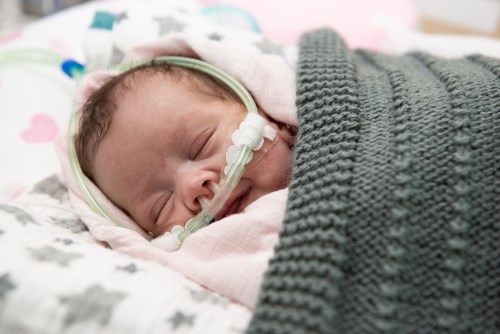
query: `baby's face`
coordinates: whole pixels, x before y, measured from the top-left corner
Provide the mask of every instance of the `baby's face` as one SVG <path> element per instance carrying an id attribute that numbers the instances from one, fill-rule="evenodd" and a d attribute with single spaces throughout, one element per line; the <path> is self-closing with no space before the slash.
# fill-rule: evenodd
<path id="1" fill-rule="evenodd" d="M 201 211 L 200 198 L 210 199 L 214 196 L 213 185 L 220 181 L 222 169 L 226 166 L 225 154 L 231 143 L 231 135 L 245 117 L 246 111 L 242 105 L 204 96 L 186 88 L 186 85 L 160 74 L 137 77 L 134 87 L 120 93 L 112 123 L 97 151 L 94 164 L 95 182 L 112 201 L 134 219 L 143 229 L 157 236 L 169 230 L 175 225 L 183 225 Z M 284 138 L 279 138 L 272 143 L 267 142 L 261 150 L 255 153 L 242 178 L 225 205 L 216 216 L 216 220 L 231 214 L 240 212 L 252 202 L 266 194 L 286 187 L 291 168 L 291 151 Z"/>

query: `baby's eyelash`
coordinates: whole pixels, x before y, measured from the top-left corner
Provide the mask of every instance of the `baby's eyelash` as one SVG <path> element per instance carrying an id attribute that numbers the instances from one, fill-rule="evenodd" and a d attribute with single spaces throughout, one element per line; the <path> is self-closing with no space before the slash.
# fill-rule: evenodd
<path id="1" fill-rule="evenodd" d="M 199 146 L 196 150 L 196 152 L 194 155 L 193 159 L 195 159 L 204 151 L 214 132 L 214 130 L 212 130 L 205 132 L 205 133 L 201 138 Z"/>
<path id="2" fill-rule="evenodd" d="M 161 197 L 155 206 L 154 213 L 154 222 L 158 222 L 163 210 L 164 210 L 173 194 L 166 194 L 166 198 L 164 200 L 163 196 Z"/>

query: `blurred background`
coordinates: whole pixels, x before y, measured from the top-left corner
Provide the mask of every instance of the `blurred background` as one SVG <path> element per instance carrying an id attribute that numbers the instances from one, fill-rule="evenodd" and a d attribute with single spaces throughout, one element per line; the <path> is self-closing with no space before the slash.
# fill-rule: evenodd
<path id="1" fill-rule="evenodd" d="M 43 16 L 51 14 L 66 8 L 87 1 L 85 0 L 0 0 L 0 38 L 5 37 L 16 32 L 25 25 Z"/>
<path id="2" fill-rule="evenodd" d="M 398 4 L 405 7 L 404 15 L 414 15 L 414 18 L 408 18 L 415 29 L 419 31 L 432 33 L 471 34 L 500 38 L 500 0 L 397 0 Z M 42 17 L 79 4 L 88 0 L 0 0 L 0 38 L 4 38 L 18 31 L 21 27 Z M 267 12 L 282 13 L 287 13 L 283 8 L 289 9 L 291 3 L 276 0 L 218 1 L 199 0 L 202 5 L 223 4 L 242 7 L 251 14 L 259 18 L 262 13 L 254 12 L 265 7 Z M 377 10 L 384 11 L 387 6 L 394 6 L 395 1 L 375 0 L 366 0 L 367 7 L 363 6 L 363 10 Z M 319 1 L 315 0 L 314 4 L 323 3 L 322 9 L 329 7 L 333 12 L 338 8 L 344 9 L 346 1 L 326 0 Z M 346 18 L 350 17 L 347 9 Z M 103 1 L 114 1 L 112 0 L 99 0 Z"/>
<path id="3" fill-rule="evenodd" d="M 415 10 L 415 27 L 418 31 L 433 33 L 469 34 L 483 35 L 500 38 L 500 0 L 398 0 Z M 23 26 L 43 16 L 52 14 L 66 8 L 80 4 L 88 0 L 0 0 L 0 38 L 14 33 Z M 245 1 L 199 1 L 203 4 L 216 4 L 239 5 L 245 7 Z M 375 4 L 380 6 L 382 12 L 385 5 L 390 5 L 388 1 L 376 0 L 366 0 L 367 4 Z M 281 5 L 280 1 L 271 1 L 265 0 L 267 9 L 272 8 L 272 3 L 276 3 L 277 9 Z M 324 0 L 334 11 L 337 6 L 336 1 Z M 251 12 L 252 8 L 244 8 L 252 14 L 260 14 Z M 246 1 L 258 4 L 258 0 Z"/>
<path id="4" fill-rule="evenodd" d="M 500 38 L 500 0 L 412 0 L 416 8 L 419 18 L 418 24 L 420 30 L 427 32 L 444 33 L 469 34 L 480 34 Z"/>

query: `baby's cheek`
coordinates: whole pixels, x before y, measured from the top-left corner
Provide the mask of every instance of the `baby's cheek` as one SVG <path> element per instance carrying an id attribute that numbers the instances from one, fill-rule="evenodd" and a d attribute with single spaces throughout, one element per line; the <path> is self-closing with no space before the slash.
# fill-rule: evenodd
<path id="1" fill-rule="evenodd" d="M 265 156 L 262 157 L 259 163 L 248 169 L 253 178 L 253 182 L 261 187 L 265 191 L 270 192 L 285 188 L 288 184 L 291 171 L 291 151 L 286 143 L 280 140 L 268 150 Z"/>
<path id="2" fill-rule="evenodd" d="M 280 190 L 281 189 L 288 186 L 290 179 L 292 168 L 292 151 L 287 143 L 281 142 L 279 146 L 275 155 L 276 160 L 274 166 L 275 166 L 277 175 L 275 175 L 276 179 L 280 181 L 278 186 Z"/>

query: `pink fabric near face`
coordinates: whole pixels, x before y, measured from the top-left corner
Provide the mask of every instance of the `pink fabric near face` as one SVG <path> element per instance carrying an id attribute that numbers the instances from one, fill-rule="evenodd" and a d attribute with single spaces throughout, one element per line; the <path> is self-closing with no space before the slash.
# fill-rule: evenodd
<path id="1" fill-rule="evenodd" d="M 83 214 L 81 216 L 94 238 L 109 244 L 111 248 L 131 256 L 161 263 L 213 291 L 250 308 L 255 306 L 262 278 L 278 240 L 278 235 L 284 216 L 288 191 L 285 189 L 265 195 L 247 207 L 242 213 L 229 216 L 206 227 L 188 237 L 178 251 L 168 252 L 155 247 L 149 241 L 149 236 L 136 225 L 133 221 L 114 206 L 90 181 L 91 189 L 104 206 L 117 218 L 122 226 L 118 226 L 99 217 L 90 209 L 81 196 L 68 164 L 62 167 L 70 192 L 70 198 L 73 206 Z M 59 137 L 57 147 L 59 156 L 65 156 L 64 137 Z"/>
<path id="2" fill-rule="evenodd" d="M 227 217 L 199 231 L 187 238 L 180 250 L 170 253 L 157 248 L 150 244 L 148 235 L 131 219 L 120 210 L 89 180 L 87 181 L 92 191 L 102 204 L 119 222 L 118 226 L 96 215 L 86 203 L 71 171 L 66 148 L 66 135 L 61 135 L 56 142 L 56 149 L 68 186 L 72 204 L 81 214 L 82 219 L 96 239 L 108 243 L 112 248 L 131 256 L 156 261 L 165 265 L 200 284 L 232 300 L 251 308 L 255 305 L 263 275 L 278 239 L 278 233 L 283 220 L 286 205 L 287 189 L 268 194 L 253 203 L 242 213 Z M 234 77 L 250 90 L 260 107 L 277 120 L 296 126 L 295 91 L 294 70 L 282 56 L 263 54 L 252 48 L 234 47 L 220 43 L 214 46 L 205 38 L 172 34 L 140 45 L 129 51 L 125 61 L 140 60 L 158 56 L 173 55 L 193 56 L 206 61 L 224 70 Z M 82 105 L 93 92 L 100 87 L 115 73 L 102 71 L 93 73 L 84 78 L 78 91 L 76 101 L 78 106 Z"/>

